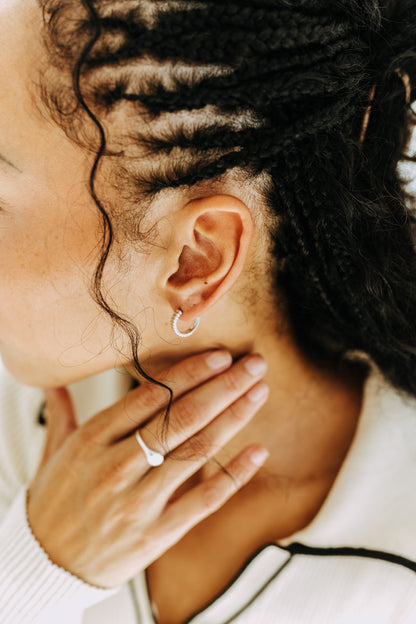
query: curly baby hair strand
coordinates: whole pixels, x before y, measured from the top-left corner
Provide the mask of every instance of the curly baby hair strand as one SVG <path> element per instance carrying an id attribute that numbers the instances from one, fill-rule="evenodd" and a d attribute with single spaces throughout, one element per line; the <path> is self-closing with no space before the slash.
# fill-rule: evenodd
<path id="1" fill-rule="evenodd" d="M 275 223 L 271 228 L 276 302 L 287 314 L 293 334 L 303 351 L 315 360 L 337 367 L 356 349 L 368 354 L 395 387 L 416 396 L 416 268 L 414 207 L 398 171 L 399 160 L 416 160 L 406 154 L 415 117 L 407 99 L 403 81 L 397 70 L 408 75 L 412 86 L 410 104 L 415 100 L 416 68 L 416 0 L 333 0 L 244 0 L 226 3 L 215 0 L 125 0 L 43 0 L 46 38 L 53 68 L 42 77 L 42 96 L 53 116 L 74 139 L 82 141 L 82 115 L 87 113 L 102 134 L 91 180 L 92 194 L 99 161 L 112 157 L 111 147 L 117 134 L 116 113 L 121 113 L 131 129 L 128 139 L 142 157 L 138 168 L 132 158 L 112 160 L 113 171 L 123 180 L 136 213 L 126 210 L 125 220 L 140 215 L 159 192 L 169 189 L 189 190 L 201 183 L 210 185 L 233 171 L 244 178 L 268 180 L 260 188 Z M 112 230 L 110 216 L 93 194 L 105 221 L 103 253 L 94 282 L 95 299 L 131 337 L 137 367 L 138 332 L 131 323 L 112 312 L 100 292 L 102 272 L 110 249 Z M 364 141 L 359 140 L 372 88 L 376 87 Z M 72 90 L 63 87 L 69 75 L 75 76 Z M 117 209 L 117 220 L 123 221 L 123 212 Z"/>
<path id="2" fill-rule="evenodd" d="M 100 136 L 100 145 L 91 171 L 89 183 L 91 194 L 102 215 L 103 231 L 102 253 L 94 277 L 94 286 L 91 290 L 91 294 L 99 306 L 107 312 L 110 316 L 126 333 L 129 337 L 132 349 L 132 355 L 136 371 L 145 379 L 166 389 L 169 394 L 168 405 L 166 409 L 166 419 L 164 429 L 165 434 L 169 421 L 169 414 L 173 400 L 173 393 L 170 387 L 148 375 L 141 365 L 138 359 L 138 350 L 140 342 L 140 337 L 137 328 L 133 323 L 117 314 L 110 307 L 103 296 L 101 287 L 104 269 L 110 250 L 113 238 L 113 229 L 112 224 L 95 191 L 95 179 L 98 165 L 106 149 L 106 140 L 104 131 L 100 123 L 85 101 L 80 88 L 80 76 L 82 67 L 91 50 L 101 34 L 101 24 L 97 14 L 89 0 L 81 0 L 90 13 L 95 32 L 93 37 L 87 43 L 74 67 L 73 76 L 73 85 L 77 100 L 96 126 Z"/>

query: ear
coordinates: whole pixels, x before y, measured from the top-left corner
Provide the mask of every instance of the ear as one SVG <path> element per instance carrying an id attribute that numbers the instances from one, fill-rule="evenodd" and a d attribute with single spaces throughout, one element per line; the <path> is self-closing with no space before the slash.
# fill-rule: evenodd
<path id="1" fill-rule="evenodd" d="M 201 315 L 218 301 L 233 285 L 241 273 L 246 260 L 253 232 L 253 222 L 251 214 L 245 203 L 235 197 L 226 195 L 218 195 L 191 201 L 175 213 L 172 237 L 168 246 L 168 265 L 163 278 L 163 285 L 167 299 L 173 310 L 182 309 L 183 313 L 181 320 L 190 321 Z"/>

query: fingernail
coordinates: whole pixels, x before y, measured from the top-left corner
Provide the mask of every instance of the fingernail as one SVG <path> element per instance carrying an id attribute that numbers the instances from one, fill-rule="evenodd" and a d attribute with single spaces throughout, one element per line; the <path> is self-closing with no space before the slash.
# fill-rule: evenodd
<path id="1" fill-rule="evenodd" d="M 255 385 L 247 394 L 247 398 L 254 403 L 260 402 L 262 400 L 267 396 L 269 392 L 269 388 L 266 383 L 262 382 Z"/>
<path id="2" fill-rule="evenodd" d="M 209 367 L 214 370 L 218 370 L 219 369 L 224 368 L 232 363 L 232 359 L 231 354 L 227 351 L 216 351 L 209 354 L 206 358 L 206 362 Z"/>
<path id="3" fill-rule="evenodd" d="M 270 454 L 268 450 L 266 449 L 258 449 L 256 450 L 251 452 L 250 455 L 250 460 L 253 465 L 257 466 L 261 466 L 269 456 Z"/>
<path id="4" fill-rule="evenodd" d="M 266 371 L 267 365 L 264 359 L 261 356 L 257 355 L 255 356 L 251 356 L 244 362 L 244 366 L 251 376 L 257 376 L 261 375 Z"/>

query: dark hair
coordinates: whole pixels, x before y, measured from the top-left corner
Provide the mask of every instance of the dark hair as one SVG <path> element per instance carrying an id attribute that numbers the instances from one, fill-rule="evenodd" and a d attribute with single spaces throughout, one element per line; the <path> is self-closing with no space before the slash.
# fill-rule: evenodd
<path id="1" fill-rule="evenodd" d="M 133 325 L 110 310 L 99 289 L 114 230 L 108 213 L 93 184 L 101 161 L 105 161 L 125 200 L 125 215 L 116 210 L 112 216 L 128 230 L 137 220 L 132 204 L 142 206 L 162 190 L 181 187 L 189 189 L 204 181 L 210 183 L 232 170 L 247 179 L 266 179 L 261 191 L 273 217 L 271 231 L 276 299 L 286 312 L 293 335 L 304 352 L 316 361 L 339 365 L 351 350 L 365 351 L 395 387 L 416 396 L 416 262 L 413 207 L 396 167 L 406 156 L 414 118 L 399 71 L 409 74 L 411 86 L 416 84 L 416 0 L 237 0 L 131 0 L 40 0 L 44 10 L 45 34 L 51 65 L 42 78 L 42 96 L 49 110 L 70 136 L 93 147 L 96 137 L 85 129 L 88 116 L 101 135 L 91 179 L 91 191 L 102 213 L 104 226 L 103 251 L 93 287 L 95 299 L 130 333 L 137 368 L 138 333 Z M 374 84 L 374 97 L 364 142 L 360 141 L 363 119 Z M 123 139 L 135 146 L 142 160 L 126 157 L 123 151 Z M 113 119 L 122 114 L 129 136 L 123 136 Z"/>

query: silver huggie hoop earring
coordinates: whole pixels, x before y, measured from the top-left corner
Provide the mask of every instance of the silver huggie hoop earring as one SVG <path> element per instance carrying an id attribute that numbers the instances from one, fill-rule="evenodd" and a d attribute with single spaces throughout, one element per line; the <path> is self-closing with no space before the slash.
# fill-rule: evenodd
<path id="1" fill-rule="evenodd" d="M 178 309 L 174 314 L 171 321 L 173 330 L 177 336 L 182 338 L 190 336 L 195 333 L 200 323 L 200 317 L 197 317 L 188 331 L 184 333 L 179 330 L 177 324 L 179 319 L 183 313 L 182 309 Z"/>

